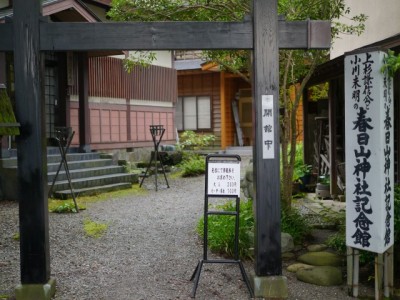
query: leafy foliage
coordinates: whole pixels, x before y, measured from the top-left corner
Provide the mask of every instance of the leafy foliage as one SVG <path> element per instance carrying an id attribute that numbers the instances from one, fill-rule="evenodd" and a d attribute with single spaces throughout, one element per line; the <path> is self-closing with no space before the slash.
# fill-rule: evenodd
<path id="1" fill-rule="evenodd" d="M 182 176 L 185 177 L 191 177 L 198 176 L 204 174 L 205 174 L 206 165 L 205 160 L 205 158 L 201 156 L 196 154 L 192 154 L 192 155 L 186 157 L 179 166 L 180 169 L 182 169 Z"/>
<path id="2" fill-rule="evenodd" d="M 295 243 L 298 244 L 304 241 L 306 237 L 310 235 L 311 231 L 311 227 L 306 218 L 297 210 L 297 209 L 293 208 L 289 211 L 283 210 L 281 218 L 282 226 L 281 231 L 287 233 L 288 233 L 292 236 Z"/>
<path id="3" fill-rule="evenodd" d="M 328 52 L 320 50 L 279 50 L 280 74 L 280 106 L 284 113 L 281 117 L 281 136 L 283 169 L 282 192 L 282 207 L 289 210 L 291 206 L 293 170 L 295 161 L 295 153 L 289 151 L 296 148 L 297 132 L 296 116 L 303 91 L 317 65 L 329 59 Z M 113 0 L 109 15 L 113 20 L 122 21 L 242 21 L 251 11 L 252 0 L 177 0 L 173 1 L 167 0 L 152 1 L 146 0 Z M 367 17 L 362 14 L 351 16 L 349 7 L 345 5 L 345 0 L 278 0 L 278 14 L 283 15 L 290 21 L 297 20 L 339 20 L 344 17 L 348 21 L 344 23 L 334 21 L 331 33 L 333 40 L 341 33 L 350 34 L 361 34 L 364 29 L 364 23 Z M 249 51 L 202 51 L 204 61 L 217 63 L 221 69 L 234 73 L 250 83 L 251 74 L 249 73 L 251 62 Z M 297 84 L 294 94 L 290 88 Z"/>
<path id="4" fill-rule="evenodd" d="M 235 218 L 231 216 L 219 215 L 211 215 L 208 219 L 208 245 L 211 250 L 231 256 L 234 256 L 234 244 L 235 222 Z M 253 254 L 252 249 L 254 245 L 254 227 L 253 202 L 251 198 L 246 201 L 242 201 L 240 204 L 239 231 L 239 242 L 238 249 L 240 258 L 253 258 Z M 282 212 L 282 231 L 290 234 L 296 243 L 301 243 L 310 234 L 311 228 L 306 218 L 300 214 L 297 210 L 293 209 L 288 213 Z M 224 211 L 235 211 L 235 201 L 230 201 L 225 204 L 216 207 Z M 196 230 L 201 237 L 204 237 L 204 217 L 199 220 Z"/>
<path id="5" fill-rule="evenodd" d="M 195 131 L 188 130 L 183 132 L 180 135 L 180 142 L 179 146 L 183 148 L 184 149 L 199 149 L 210 146 L 215 140 L 215 136 L 211 134 L 200 134 L 193 132 Z"/>
<path id="6" fill-rule="evenodd" d="M 60 213 L 76 213 L 77 211 L 76 212 L 75 204 L 71 201 L 62 201 L 63 203 L 50 209 L 51 212 Z"/>
<path id="7" fill-rule="evenodd" d="M 294 182 L 299 180 L 306 175 L 311 174 L 312 168 L 312 166 L 310 165 L 305 164 L 303 158 L 303 145 L 299 143 L 296 147 L 295 152 L 296 152 L 295 157 L 294 169 L 293 174 L 293 180 Z M 282 161 L 281 163 L 281 168 L 282 166 Z"/>
<path id="8" fill-rule="evenodd" d="M 6 90 L 4 89 L 0 89 L 0 123 L 16 123 L 16 119 L 13 110 L 10 99 L 7 94 Z M 3 135 L 19 135 L 20 133 L 19 128 L 17 127 L 0 127 L 0 136 Z"/>
<path id="9" fill-rule="evenodd" d="M 133 51 L 135 52 L 130 52 L 129 57 L 123 60 L 123 64 L 125 71 L 129 72 L 130 74 L 134 67 L 140 67 L 144 68 L 149 67 L 156 58 L 156 54 L 154 52 L 150 51 Z"/>
<path id="10" fill-rule="evenodd" d="M 208 245 L 211 250 L 214 251 L 225 254 L 231 257 L 234 257 L 235 218 L 234 216 L 220 215 L 210 215 L 208 218 Z M 243 259 L 253 257 L 252 249 L 254 241 L 253 233 L 254 229 L 254 220 L 252 208 L 252 200 L 240 202 L 239 229 L 239 242 L 238 247 L 239 257 Z M 219 206 L 216 208 L 225 211 L 236 211 L 236 205 L 235 201 L 229 201 L 225 204 Z M 204 239 L 204 216 L 199 221 L 197 227 L 197 233 Z"/>
<path id="11" fill-rule="evenodd" d="M 382 67 L 381 68 L 381 72 L 384 73 L 387 71 L 389 76 L 392 77 L 394 77 L 395 72 L 400 69 L 400 55 L 396 55 L 394 51 L 392 50 L 388 50 L 387 56 L 384 59 L 384 63 Z"/>

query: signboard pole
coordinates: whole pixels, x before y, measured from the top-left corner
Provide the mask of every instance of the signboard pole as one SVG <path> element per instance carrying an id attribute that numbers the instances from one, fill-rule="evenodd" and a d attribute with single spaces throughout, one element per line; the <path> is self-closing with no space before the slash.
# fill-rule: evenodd
<path id="1" fill-rule="evenodd" d="M 197 266 L 190 280 L 194 280 L 194 284 L 191 296 L 193 299 L 196 294 L 202 268 L 204 263 L 231 263 L 238 264 L 243 278 L 252 298 L 253 294 L 250 283 L 243 265 L 239 257 L 238 242 L 239 244 L 239 225 L 240 203 L 240 163 L 241 159 L 239 155 L 217 155 L 211 154 L 206 157 L 206 171 L 205 190 L 204 213 L 204 231 L 203 254 L 203 259 L 199 261 Z M 225 215 L 226 217 L 235 216 L 234 258 L 235 259 L 208 259 L 207 248 L 208 250 L 208 217 L 211 215 Z M 213 211 L 209 210 L 209 198 L 214 198 L 235 199 L 235 211 Z"/>

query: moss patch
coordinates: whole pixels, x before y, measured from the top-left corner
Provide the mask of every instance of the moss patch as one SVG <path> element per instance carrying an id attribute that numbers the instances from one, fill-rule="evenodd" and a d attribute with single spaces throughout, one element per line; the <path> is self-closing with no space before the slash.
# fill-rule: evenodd
<path id="1" fill-rule="evenodd" d="M 13 240 L 18 241 L 20 240 L 20 234 L 18 233 L 16 233 L 12 236 Z"/>
<path id="2" fill-rule="evenodd" d="M 99 223 L 91 220 L 89 219 L 85 219 L 84 222 L 84 230 L 87 236 L 95 238 L 99 238 L 104 234 L 108 227 L 108 224 Z"/>
<path id="3" fill-rule="evenodd" d="M 0 89 L 0 123 L 16 123 L 16 119 L 13 110 L 10 100 L 7 94 L 5 89 Z M 18 135 L 20 134 L 19 129 L 18 127 L 0 127 L 0 135 Z"/>
<path id="4" fill-rule="evenodd" d="M 138 184 L 134 184 L 131 189 L 127 189 L 109 192 L 97 194 L 98 195 L 84 196 L 80 196 L 76 198 L 79 210 L 85 210 L 88 204 L 93 203 L 105 201 L 112 199 L 116 199 L 125 197 L 130 196 L 137 196 L 144 195 L 148 193 L 148 191 L 142 188 L 140 188 Z M 73 199 L 66 200 L 62 200 L 51 198 L 49 198 L 48 203 L 48 207 L 50 212 L 70 212 L 63 209 L 59 206 L 70 206 L 74 208 Z M 64 204 L 68 202 L 70 204 Z M 56 211 L 61 210 L 63 211 Z"/>

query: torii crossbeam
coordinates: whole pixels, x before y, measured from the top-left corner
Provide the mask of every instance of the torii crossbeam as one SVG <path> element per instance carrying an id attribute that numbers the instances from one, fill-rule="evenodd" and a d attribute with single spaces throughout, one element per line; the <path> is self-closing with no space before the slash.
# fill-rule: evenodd
<path id="1" fill-rule="evenodd" d="M 44 123 L 44 105 L 42 89 L 41 51 L 149 50 L 206 49 L 246 49 L 253 50 L 253 98 L 255 138 L 254 157 L 254 165 L 256 182 L 255 283 L 255 296 L 270 299 L 277 298 L 269 278 L 282 278 L 282 270 L 280 232 L 279 131 L 279 84 L 278 49 L 330 49 L 330 22 L 316 21 L 289 22 L 278 20 L 277 9 L 277 0 L 253 0 L 253 15 L 251 20 L 240 22 L 173 22 L 91 23 L 48 23 L 42 16 L 41 1 L 13 0 L 14 14 L 11 22 L 0 25 L 0 51 L 14 51 L 16 114 L 21 126 L 21 135 L 17 138 L 18 154 L 18 166 L 21 261 L 21 286 L 17 296 L 21 299 L 50 299 L 48 293 L 44 292 L 38 296 L 22 298 L 24 288 L 37 284 L 42 291 L 50 279 L 49 239 L 48 224 L 46 158 Z M 265 147 L 263 132 L 263 111 L 266 106 L 272 109 L 273 143 L 268 155 L 263 154 Z M 277 280 L 285 285 L 285 280 Z"/>

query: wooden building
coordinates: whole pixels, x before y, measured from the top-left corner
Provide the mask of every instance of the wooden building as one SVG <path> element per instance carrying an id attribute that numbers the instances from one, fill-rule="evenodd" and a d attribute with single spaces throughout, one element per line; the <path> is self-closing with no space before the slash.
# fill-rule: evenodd
<path id="1" fill-rule="evenodd" d="M 330 176 L 331 186 L 331 194 L 336 195 L 344 193 L 341 187 L 345 182 L 344 171 L 346 160 L 344 151 L 345 147 L 345 113 L 344 109 L 345 105 L 344 86 L 344 54 L 317 67 L 317 68 L 309 82 L 304 94 L 304 129 L 305 133 L 304 138 L 304 150 L 306 163 L 311 164 L 315 164 L 319 159 L 321 168 L 325 168 Z M 400 95 L 400 75 L 398 71 L 393 79 L 394 103 L 394 118 L 393 122 L 394 126 L 394 175 L 396 184 L 400 182 L 399 171 L 400 163 L 398 158 L 400 135 L 399 129 L 400 113 L 399 105 Z M 365 46 L 359 49 L 375 48 L 384 51 L 390 49 L 398 53 L 400 52 L 400 35 L 396 35 L 391 37 Z M 316 102 L 310 100 L 310 87 L 325 83 L 329 83 L 328 99 Z M 320 140 L 319 147 L 315 147 L 318 136 Z"/>
<path id="2" fill-rule="evenodd" d="M 179 131 L 188 130 L 193 130 L 199 133 L 210 133 L 216 136 L 215 146 L 224 149 L 230 146 L 236 146 L 240 144 L 237 133 L 233 112 L 234 106 L 236 106 L 238 118 L 243 135 L 243 145 L 253 145 L 252 126 L 252 104 L 251 85 L 240 77 L 226 72 L 220 71 L 215 65 L 205 63 L 199 59 L 189 60 L 179 60 L 175 62 L 175 67 L 178 72 L 178 101 L 176 109 L 176 125 Z M 189 110 L 195 111 L 192 107 L 200 108 L 199 114 L 196 114 L 197 122 L 191 122 L 190 115 L 194 115 Z"/>
<path id="3" fill-rule="evenodd" d="M 199 133 L 213 133 L 216 137 L 216 146 L 222 149 L 233 146 L 250 146 L 254 145 L 253 129 L 253 101 L 251 84 L 239 76 L 231 73 L 220 70 L 218 66 L 212 63 L 208 63 L 189 55 L 179 55 L 177 61 L 175 61 L 175 67 L 178 71 L 178 100 L 176 108 L 176 118 L 175 120 L 178 131 L 189 130 L 193 130 Z M 202 127 L 190 122 L 190 109 L 186 106 L 194 106 L 197 99 L 197 107 L 199 107 L 199 99 L 204 102 L 209 101 L 206 105 L 206 112 L 202 117 L 208 119 L 202 121 L 207 125 Z M 301 101 L 298 109 L 297 116 L 297 139 L 299 142 L 303 140 L 303 106 Z M 295 94 L 295 86 L 290 92 L 293 99 Z M 241 134 L 237 134 L 240 127 Z M 234 119 L 237 114 L 237 120 Z"/>
<path id="4" fill-rule="evenodd" d="M 144 147 L 153 145 L 149 129 L 149 124 L 163 124 L 166 130 L 163 141 L 167 143 L 175 143 L 174 108 L 177 97 L 177 79 L 176 70 L 167 67 L 153 66 L 146 68 L 137 68 L 128 74 L 124 69 L 121 59 L 108 56 L 112 55 L 123 55 L 127 52 L 115 51 L 67 52 L 45 52 L 45 92 L 46 137 L 54 137 L 56 127 L 71 127 L 76 132 L 71 145 L 83 152 L 88 152 L 94 150 L 129 150 L 138 147 Z M 106 13 L 110 5 L 110 0 L 95 1 L 91 0 L 80 1 L 76 0 L 43 0 L 43 15 L 47 17 L 50 22 L 107 22 Z M 5 83 L 12 102 L 14 98 L 13 53 L 0 52 L 0 83 Z M 12 19 L 12 1 L 5 1 L 0 8 L 0 22 L 6 22 L 8 18 Z M 14 145 L 12 139 L 3 136 L 1 145 L 0 158 L 9 156 Z"/>

